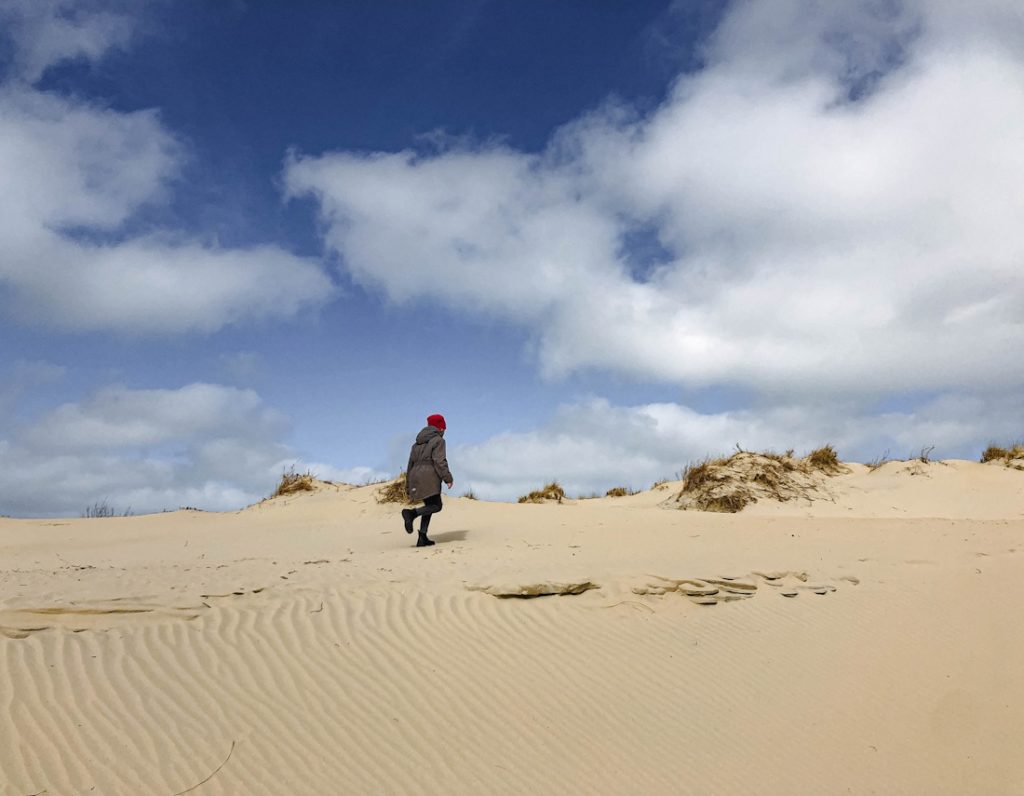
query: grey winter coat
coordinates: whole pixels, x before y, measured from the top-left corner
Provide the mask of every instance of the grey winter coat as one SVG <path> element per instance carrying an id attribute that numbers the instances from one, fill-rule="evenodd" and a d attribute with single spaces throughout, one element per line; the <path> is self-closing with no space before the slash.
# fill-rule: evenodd
<path id="1" fill-rule="evenodd" d="M 446 458 L 446 445 L 440 430 L 432 426 L 427 426 L 420 431 L 411 450 L 407 470 L 407 492 L 411 500 L 418 501 L 430 496 L 440 494 L 442 481 L 451 484 L 453 480 Z"/>

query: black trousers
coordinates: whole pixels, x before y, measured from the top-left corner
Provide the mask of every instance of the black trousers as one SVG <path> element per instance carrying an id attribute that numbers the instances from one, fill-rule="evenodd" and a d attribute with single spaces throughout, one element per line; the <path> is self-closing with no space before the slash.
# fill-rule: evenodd
<path id="1" fill-rule="evenodd" d="M 432 515 L 441 511 L 443 507 L 441 494 L 437 494 L 424 498 L 424 505 L 415 510 L 416 515 L 421 518 L 420 529 L 420 533 L 426 533 L 428 529 Z"/>

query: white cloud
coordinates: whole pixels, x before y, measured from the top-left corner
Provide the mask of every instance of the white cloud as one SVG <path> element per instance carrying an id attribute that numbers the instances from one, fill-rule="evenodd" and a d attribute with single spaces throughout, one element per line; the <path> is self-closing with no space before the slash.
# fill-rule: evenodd
<path id="1" fill-rule="evenodd" d="M 0 201 L 0 287 L 5 287 L 5 316 L 29 325 L 70 330 L 114 330 L 146 333 L 209 332 L 253 319 L 286 318 L 333 298 L 335 287 L 318 262 L 271 245 L 226 249 L 204 245 L 172 230 L 129 236 L 124 227 L 143 207 L 165 202 L 186 156 L 186 146 L 163 126 L 157 111 L 119 112 L 80 100 L 42 92 L 18 78 L 37 79 L 48 66 L 70 57 L 100 58 L 108 48 L 125 43 L 130 23 L 97 7 L 55 1 L 6 5 L 2 17 L 11 22 L 8 30 L 24 71 L 0 85 L 0 169 L 5 185 Z"/>
<path id="2" fill-rule="evenodd" d="M 6 25 L 14 48 L 13 71 L 17 77 L 28 82 L 37 82 L 48 68 L 66 60 L 81 59 L 97 61 L 110 49 L 126 46 L 130 40 L 135 26 L 130 15 L 110 10 L 111 3 L 83 2 L 79 0 L 5 0 L 0 6 L 0 21 Z"/>
<path id="3" fill-rule="evenodd" d="M 1012 397 L 994 399 L 974 394 L 941 396 L 913 409 L 875 412 L 868 406 L 849 403 L 842 406 L 797 404 L 705 414 L 680 404 L 664 403 L 617 408 L 602 400 L 562 407 L 545 427 L 530 432 L 501 434 L 478 444 L 453 446 L 448 457 L 457 481 L 483 498 L 511 500 L 557 478 L 570 495 L 602 494 L 614 485 L 645 489 L 657 480 L 676 477 L 686 464 L 709 455 L 729 454 L 737 444 L 748 450 L 794 450 L 800 456 L 826 443 L 833 443 L 845 461 L 869 461 L 888 452 L 892 458 L 908 458 L 933 445 L 935 457 L 976 457 L 988 441 L 1004 443 L 1020 436 L 1021 418 L 1019 402 Z"/>
<path id="4" fill-rule="evenodd" d="M 191 506 L 212 510 L 233 510 L 270 495 L 285 468 L 294 464 L 305 468 L 283 441 L 290 426 L 287 417 L 267 406 L 255 391 L 198 382 L 177 389 L 136 390 L 118 386 L 105 387 L 81 402 L 63 404 L 24 427 L 0 434 L 0 514 L 19 516 L 79 515 L 85 508 L 105 499 L 114 508 L 140 513 Z M 318 463 L 309 467 L 323 478 L 360 483 L 383 475 L 368 467 L 341 469 Z"/>
<path id="5" fill-rule="evenodd" d="M 298 458 L 290 458 L 281 461 L 278 465 L 278 473 L 292 470 L 303 473 L 308 472 L 314 475 L 318 479 L 335 483 L 362 485 L 393 478 L 395 474 L 386 472 L 373 467 L 365 466 L 357 466 L 340 468 L 334 465 L 321 462 L 307 462 Z"/>
<path id="6" fill-rule="evenodd" d="M 1017 361 L 1024 331 L 1024 143 L 1024 63 L 1020 14 L 1008 2 L 875 4 L 755 0 L 736 4 L 708 46 L 707 68 L 681 78 L 661 107 L 643 118 L 611 105 L 560 130 L 546 151 L 536 155 L 490 145 L 456 148 L 438 155 L 333 153 L 291 157 L 284 172 L 289 195 L 313 195 L 320 204 L 326 246 L 337 253 L 356 280 L 403 302 L 420 298 L 517 322 L 537 335 L 540 365 L 551 376 L 591 367 L 691 385 L 731 383 L 791 400 L 800 395 L 880 395 L 901 390 L 1014 389 L 1024 384 Z M 653 231 L 667 252 L 666 261 L 635 277 L 625 243 L 637 231 Z"/>

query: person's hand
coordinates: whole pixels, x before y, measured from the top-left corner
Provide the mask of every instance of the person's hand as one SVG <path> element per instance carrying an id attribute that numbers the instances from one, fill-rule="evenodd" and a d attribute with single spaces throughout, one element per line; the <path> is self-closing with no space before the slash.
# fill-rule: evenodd
<path id="1" fill-rule="evenodd" d="M 446 484 L 449 490 L 451 490 L 452 489 L 454 485 L 454 481 L 452 480 Z"/>

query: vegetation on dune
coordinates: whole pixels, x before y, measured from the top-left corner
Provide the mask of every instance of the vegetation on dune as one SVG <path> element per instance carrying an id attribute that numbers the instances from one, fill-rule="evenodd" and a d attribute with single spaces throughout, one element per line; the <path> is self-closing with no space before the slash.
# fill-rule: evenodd
<path id="1" fill-rule="evenodd" d="M 376 498 L 377 502 L 382 504 L 393 503 L 398 503 L 412 505 L 415 501 L 410 501 L 406 487 L 406 474 L 403 470 L 396 478 L 385 483 L 383 487 L 378 490 L 376 494 Z"/>
<path id="2" fill-rule="evenodd" d="M 106 499 L 94 502 L 94 504 L 85 508 L 81 515 L 84 518 L 98 518 L 123 517 L 132 516 L 133 512 L 130 506 L 122 512 L 109 505 Z"/>
<path id="3" fill-rule="evenodd" d="M 792 449 L 782 454 L 773 451 L 751 452 L 737 446 L 737 452 L 728 457 L 709 457 L 688 465 L 682 473 L 682 487 L 676 498 L 681 508 L 726 513 L 735 513 L 760 499 L 784 501 L 795 499 L 810 499 L 820 491 L 827 491 L 821 475 L 831 476 L 844 470 L 832 445 L 827 445 L 814 451 L 805 458 L 796 458 Z"/>
<path id="4" fill-rule="evenodd" d="M 886 464 L 891 460 L 889 457 L 889 450 L 886 450 L 884 453 L 867 463 L 869 470 L 873 472 Z"/>
<path id="5" fill-rule="evenodd" d="M 605 497 L 622 497 L 637 494 L 637 490 L 632 490 L 626 487 L 619 486 L 610 489 L 605 493 Z"/>
<path id="6" fill-rule="evenodd" d="M 737 513 L 750 503 L 755 502 L 748 493 L 734 492 L 729 494 L 710 498 L 704 501 L 702 510 L 711 512 L 726 513 Z"/>
<path id="7" fill-rule="evenodd" d="M 806 458 L 807 463 L 813 468 L 829 474 L 837 472 L 841 469 L 837 453 L 831 443 L 826 445 L 811 452 Z"/>
<path id="8" fill-rule="evenodd" d="M 542 503 L 549 500 L 554 500 L 560 504 L 565 497 L 565 493 L 560 484 L 556 481 L 552 481 L 540 489 L 518 498 L 518 503 Z"/>
<path id="9" fill-rule="evenodd" d="M 681 493 L 695 492 L 705 485 L 716 480 L 715 469 L 725 466 L 730 460 L 726 458 L 713 458 L 707 457 L 699 462 L 688 464 L 684 470 L 682 476 L 683 483 Z"/>
<path id="10" fill-rule="evenodd" d="M 1005 446 L 1001 446 L 993 444 L 989 445 L 982 454 L 980 461 L 983 463 L 996 462 L 1000 462 L 1009 467 L 1014 467 L 1017 469 L 1024 469 L 1020 464 L 1014 464 L 1014 460 L 1024 459 L 1024 442 L 1019 441 Z"/>
<path id="11" fill-rule="evenodd" d="M 290 469 L 282 474 L 282 478 L 275 491 L 272 497 L 278 497 L 305 491 L 314 491 L 316 476 L 308 471 L 304 473 L 298 473 L 294 469 Z"/>

